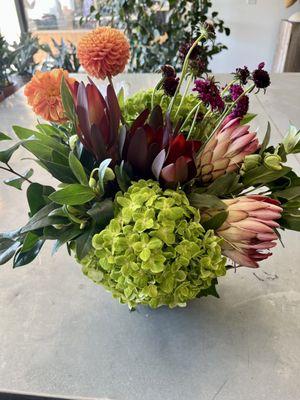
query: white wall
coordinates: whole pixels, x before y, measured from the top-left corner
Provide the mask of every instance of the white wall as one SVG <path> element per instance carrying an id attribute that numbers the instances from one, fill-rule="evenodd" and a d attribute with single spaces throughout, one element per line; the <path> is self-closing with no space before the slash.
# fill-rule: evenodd
<path id="1" fill-rule="evenodd" d="M 13 43 L 14 41 L 18 41 L 20 34 L 20 28 L 17 14 L 15 6 L 15 2 L 12 0 L 0 0 L 0 29 L 1 33 L 9 43 Z"/>
<path id="2" fill-rule="evenodd" d="M 280 20 L 286 19 L 295 12 L 300 10 L 300 3 L 298 2 L 293 6 L 287 9 L 284 6 L 284 0 L 257 0 L 256 5 L 251 5 L 247 4 L 247 0 L 212 0 L 214 10 L 219 11 L 220 16 L 231 29 L 231 34 L 229 37 L 223 36 L 218 37 L 222 42 L 228 46 L 228 50 L 224 50 L 221 54 L 215 56 L 211 64 L 211 68 L 213 72 L 231 72 L 235 71 L 236 67 L 247 65 L 251 68 L 256 67 L 259 62 L 265 61 L 267 70 L 271 70 L 274 52 L 276 46 Z"/>

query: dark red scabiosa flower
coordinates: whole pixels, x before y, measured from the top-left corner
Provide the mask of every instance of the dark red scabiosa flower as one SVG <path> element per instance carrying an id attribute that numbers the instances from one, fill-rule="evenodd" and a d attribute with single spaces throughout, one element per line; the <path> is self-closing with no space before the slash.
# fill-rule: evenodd
<path id="1" fill-rule="evenodd" d="M 189 141 L 185 139 L 184 135 L 174 132 L 170 121 L 168 117 L 164 123 L 162 111 L 160 106 L 156 106 L 149 117 L 149 110 L 144 110 L 132 125 L 131 129 L 127 131 L 122 139 L 121 154 L 123 159 L 130 164 L 137 178 L 153 178 L 153 176 L 163 184 L 168 187 L 175 187 L 179 184 L 183 184 L 196 176 L 195 155 L 200 146 L 200 142 L 196 141 Z"/>
<path id="2" fill-rule="evenodd" d="M 249 97 L 245 95 L 238 101 L 235 107 L 230 115 L 233 118 L 237 118 L 237 117 L 241 118 L 245 116 L 247 114 L 249 107 Z"/>
<path id="3" fill-rule="evenodd" d="M 168 78 L 166 77 L 171 77 L 175 78 L 176 76 L 176 72 L 173 66 L 166 64 L 165 65 L 161 67 L 161 70 L 163 77 Z"/>
<path id="4" fill-rule="evenodd" d="M 194 42 L 195 41 L 189 40 L 184 41 L 179 47 L 179 56 L 183 62 L 186 57 L 188 53 Z M 196 45 L 193 49 L 190 55 L 190 60 L 196 60 L 201 54 L 201 47 L 198 45 Z"/>
<path id="5" fill-rule="evenodd" d="M 220 91 L 218 87 L 214 81 L 212 77 L 211 79 L 201 79 L 195 80 L 195 86 L 193 90 L 197 92 L 198 94 L 199 99 L 203 101 L 207 106 L 211 106 L 212 110 L 216 110 L 221 111 L 224 109 L 224 102 L 220 94 Z"/>
<path id="6" fill-rule="evenodd" d="M 245 115 L 247 114 L 249 106 L 249 97 L 245 95 L 244 94 L 239 100 L 235 106 L 235 107 L 230 115 L 231 118 L 235 118 L 239 117 L 241 118 Z M 232 101 L 236 101 L 243 93 L 244 92 L 243 87 L 237 84 L 235 84 L 230 87 L 229 91 L 231 96 Z"/>
<path id="7" fill-rule="evenodd" d="M 237 68 L 235 74 L 234 73 L 235 78 L 239 80 L 242 85 L 246 85 L 250 76 L 250 72 L 246 65 L 242 68 Z"/>
<path id="8" fill-rule="evenodd" d="M 265 64 L 264 62 L 263 62 L 259 64 L 257 69 L 253 71 L 252 76 L 253 81 L 257 89 L 266 89 L 270 84 L 271 83 L 269 74 L 268 72 L 264 70 Z"/>
<path id="9" fill-rule="evenodd" d="M 160 87 L 164 90 L 165 94 L 171 97 L 173 97 L 175 93 L 179 83 L 179 79 L 176 75 L 176 72 L 174 68 L 170 65 L 167 64 L 161 67 L 162 76 L 162 79 L 160 85 Z"/>
<path id="10" fill-rule="evenodd" d="M 189 60 L 189 65 L 190 71 L 193 75 L 195 77 L 200 77 L 204 74 L 203 73 L 207 71 L 208 67 L 208 61 L 206 53 L 202 45 L 197 44 L 193 49 L 190 55 Z M 193 41 L 187 40 L 186 42 L 180 45 L 179 50 L 179 56 L 182 61 L 184 61 L 190 49 L 193 44 Z"/>
<path id="11" fill-rule="evenodd" d="M 167 77 L 163 80 L 162 87 L 166 95 L 173 97 L 176 91 L 177 87 L 179 83 L 179 78 L 175 77 Z"/>

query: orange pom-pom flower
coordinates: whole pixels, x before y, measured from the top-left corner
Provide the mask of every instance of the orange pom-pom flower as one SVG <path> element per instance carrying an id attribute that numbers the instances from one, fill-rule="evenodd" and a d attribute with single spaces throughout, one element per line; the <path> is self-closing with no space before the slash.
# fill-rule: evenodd
<path id="1" fill-rule="evenodd" d="M 63 108 L 60 90 L 62 77 L 64 76 L 66 81 L 69 85 L 73 85 L 76 79 L 70 78 L 68 72 L 61 69 L 55 69 L 45 72 L 37 71 L 29 82 L 25 87 L 24 93 L 27 98 L 28 104 L 32 107 L 34 112 L 46 120 L 52 122 L 61 123 L 66 121 Z"/>
<path id="2" fill-rule="evenodd" d="M 80 62 L 89 75 L 97 78 L 104 79 L 108 77 L 114 76 L 124 71 L 126 65 L 130 56 L 130 49 L 128 41 L 123 33 L 116 29 L 108 27 L 100 27 L 92 31 L 82 37 L 78 44 L 77 50 L 77 54 Z"/>

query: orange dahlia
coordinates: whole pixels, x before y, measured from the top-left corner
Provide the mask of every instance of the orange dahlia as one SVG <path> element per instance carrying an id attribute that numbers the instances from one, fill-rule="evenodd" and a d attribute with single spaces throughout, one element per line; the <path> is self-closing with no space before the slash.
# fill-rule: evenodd
<path id="1" fill-rule="evenodd" d="M 33 109 L 36 114 L 48 121 L 61 123 L 66 121 L 62 104 L 60 89 L 62 77 L 64 76 L 69 85 L 73 85 L 76 79 L 70 78 L 68 72 L 61 69 L 55 69 L 45 72 L 37 71 L 29 82 L 25 87 L 24 93 L 27 98 L 28 103 Z"/>
<path id="2" fill-rule="evenodd" d="M 105 77 L 115 76 L 123 71 L 128 61 L 130 54 L 130 50 L 128 41 L 125 35 L 120 31 L 116 29 L 108 27 L 100 27 L 83 36 L 81 40 L 78 42 L 77 53 L 80 63 L 84 67 L 88 74 L 96 78 L 105 79 Z"/>

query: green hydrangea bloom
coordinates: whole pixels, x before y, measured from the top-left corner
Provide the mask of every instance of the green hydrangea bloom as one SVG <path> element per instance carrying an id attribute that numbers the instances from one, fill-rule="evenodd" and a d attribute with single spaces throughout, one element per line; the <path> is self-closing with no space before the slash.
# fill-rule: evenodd
<path id="1" fill-rule="evenodd" d="M 147 90 L 139 91 L 132 96 L 127 98 L 121 108 L 125 120 L 130 126 L 143 110 L 147 108 L 151 109 L 151 101 L 153 89 L 149 89 Z M 178 118 L 184 120 L 190 111 L 199 103 L 199 99 L 194 94 L 190 94 L 186 96 L 183 104 L 180 109 L 178 114 Z M 204 135 L 208 134 L 212 131 L 212 126 L 207 118 L 205 126 L 200 122 L 196 123 L 193 131 L 190 137 L 194 139 L 199 139 Z M 157 90 L 154 95 L 154 104 L 160 104 L 164 115 L 165 115 L 171 99 L 170 97 L 165 95 L 163 90 Z M 181 101 L 182 96 L 178 93 L 171 114 L 171 119 L 173 119 Z M 189 132 L 192 122 L 192 117 L 191 119 L 184 129 L 185 133 Z M 200 108 L 200 112 L 204 115 L 207 110 L 204 105 Z"/>
<path id="2" fill-rule="evenodd" d="M 101 284 L 123 303 L 127 303 L 130 308 L 135 308 L 139 303 L 155 308 L 166 304 L 171 308 L 177 306 L 185 306 L 187 301 L 196 297 L 202 290 L 210 287 L 213 279 L 226 273 L 226 258 L 221 255 L 220 238 L 216 237 L 212 230 L 206 232 L 200 223 L 199 211 L 190 205 L 184 192 L 167 189 L 163 191 L 157 182 L 141 180 L 132 184 L 126 193 L 118 193 L 115 200 L 116 210 L 116 215 L 105 229 L 92 238 L 93 250 L 82 262 L 84 273 L 96 283 Z"/>

